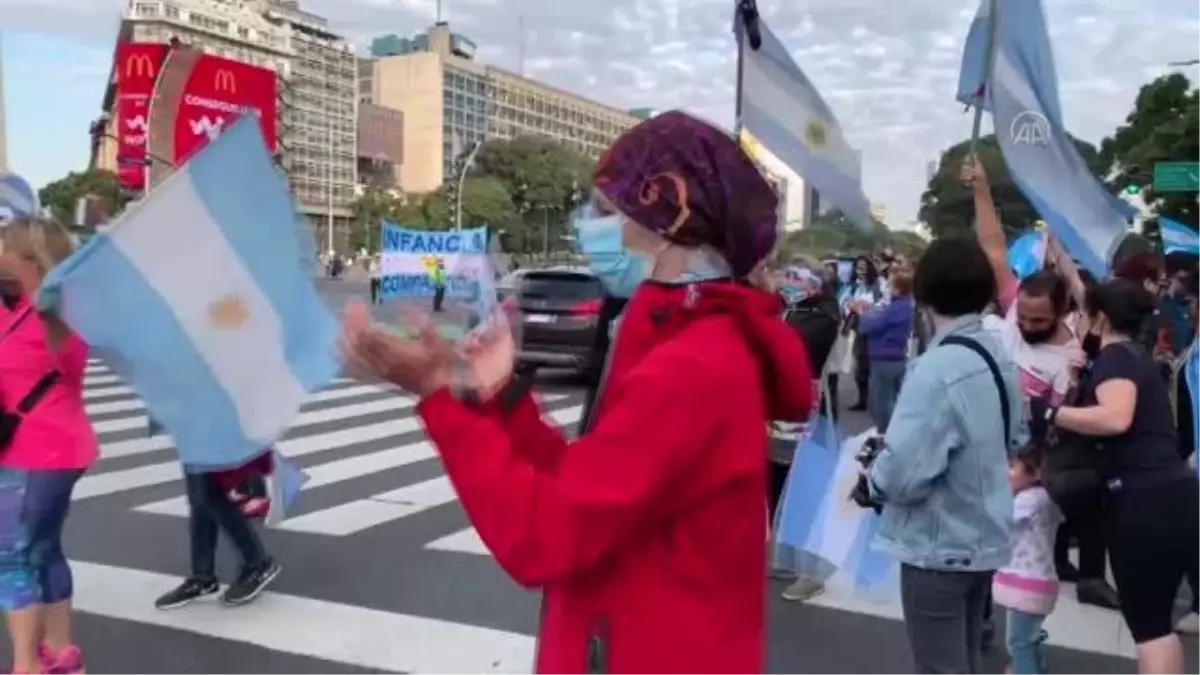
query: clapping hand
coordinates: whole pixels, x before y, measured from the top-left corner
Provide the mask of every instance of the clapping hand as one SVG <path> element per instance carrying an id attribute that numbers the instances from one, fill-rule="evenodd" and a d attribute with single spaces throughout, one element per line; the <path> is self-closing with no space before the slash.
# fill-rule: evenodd
<path id="1" fill-rule="evenodd" d="M 410 337 L 395 335 L 384 330 L 373 322 L 365 304 L 356 300 L 347 304 L 343 318 L 341 345 L 348 369 L 356 375 L 381 379 L 392 383 L 420 397 L 424 397 L 452 384 L 455 358 L 454 345 L 438 333 L 431 318 L 415 309 L 407 314 L 406 321 L 416 335 Z"/>
<path id="2" fill-rule="evenodd" d="M 461 354 L 465 364 L 467 385 L 483 400 L 489 399 L 506 386 L 512 375 L 517 352 L 517 340 L 514 334 L 514 323 L 513 318 L 516 308 L 515 301 L 510 299 L 504 302 L 485 326 L 468 337 L 461 347 Z"/>

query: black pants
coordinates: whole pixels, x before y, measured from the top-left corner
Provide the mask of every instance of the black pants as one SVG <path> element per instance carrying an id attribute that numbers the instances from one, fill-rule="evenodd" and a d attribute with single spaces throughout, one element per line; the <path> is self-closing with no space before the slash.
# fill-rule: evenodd
<path id="1" fill-rule="evenodd" d="M 1100 513 L 1089 517 L 1063 523 L 1057 531 L 1054 548 L 1055 565 L 1059 570 L 1069 566 L 1069 556 L 1070 541 L 1073 536 L 1078 540 L 1079 552 L 1079 578 L 1085 580 L 1106 578 L 1106 558 L 1104 522 Z"/>
<path id="2" fill-rule="evenodd" d="M 441 312 L 443 307 L 445 292 L 445 286 L 439 286 L 435 288 L 433 299 L 433 312 Z"/>
<path id="3" fill-rule="evenodd" d="M 768 460 L 768 505 L 772 526 L 774 525 L 777 511 L 786 482 L 790 466 L 780 463 Z"/>
<path id="4" fill-rule="evenodd" d="M 839 388 L 840 380 L 839 373 L 833 372 L 827 374 L 827 387 L 829 412 L 832 418 L 832 421 L 837 422 L 839 409 Z"/>
<path id="5" fill-rule="evenodd" d="M 376 277 L 370 278 L 370 292 L 372 304 L 378 304 L 380 293 L 380 279 Z"/>
<path id="6" fill-rule="evenodd" d="M 860 333 L 856 339 L 853 347 L 855 366 L 854 377 L 858 392 L 858 399 L 857 404 L 865 405 L 868 399 L 868 386 L 870 371 L 870 362 L 867 349 L 867 338 Z"/>
<path id="7" fill-rule="evenodd" d="M 1121 612 L 1136 644 L 1140 644 L 1172 634 L 1174 605 L 1180 587 L 1185 579 L 1195 588 L 1200 567 L 1200 518 L 1196 506 L 1200 496 L 1200 487 L 1194 477 L 1187 477 L 1159 485 L 1137 487 L 1109 496 L 1104 518 L 1114 581 L 1121 598 Z"/>
<path id="8" fill-rule="evenodd" d="M 186 489 L 190 510 L 189 520 L 192 576 L 203 579 L 216 579 L 216 553 L 219 531 L 224 530 L 236 549 L 244 566 L 248 568 L 262 565 L 268 557 L 261 541 L 251 523 L 236 506 L 231 503 L 218 484 L 209 474 L 190 474 L 185 475 Z"/>

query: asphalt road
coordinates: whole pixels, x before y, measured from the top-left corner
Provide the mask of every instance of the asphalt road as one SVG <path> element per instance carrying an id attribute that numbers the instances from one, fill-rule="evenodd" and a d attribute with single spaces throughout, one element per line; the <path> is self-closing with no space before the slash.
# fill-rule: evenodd
<path id="1" fill-rule="evenodd" d="M 274 673 L 385 672 L 524 672 L 530 667 L 539 595 L 519 588 L 499 569 L 476 538 L 411 412 L 412 400 L 390 389 L 342 380 L 312 399 L 280 447 L 311 474 L 296 515 L 263 537 L 285 570 L 269 592 L 253 605 L 229 611 L 210 601 L 166 613 L 153 609 L 154 598 L 180 580 L 187 570 L 187 523 L 178 470 L 168 446 L 145 439 L 145 414 L 139 400 L 99 362 L 89 368 L 86 401 L 102 442 L 102 458 L 79 485 L 66 535 L 68 553 L 74 562 L 78 614 L 77 634 L 91 672 Z M 806 605 L 779 600 L 777 583 L 770 582 L 768 665 L 770 672 L 910 672 L 905 633 L 894 603 L 867 604 L 834 590 Z M 1052 647 L 1047 650 L 1051 672 L 1132 672 L 1131 648 L 1114 613 L 1077 607 L 1067 593 L 1049 627 Z M 543 383 L 546 413 L 571 433 L 580 414 L 581 392 L 568 377 L 554 377 Z M 325 295 L 334 306 L 362 292 L 363 284 L 323 282 Z M 863 415 L 846 412 L 841 421 L 851 432 L 865 427 Z M 227 548 L 221 550 L 223 574 L 231 577 L 235 566 Z M 1000 657 L 995 654 L 990 665 L 999 673 Z M 842 402 L 853 400 L 847 385 Z"/>

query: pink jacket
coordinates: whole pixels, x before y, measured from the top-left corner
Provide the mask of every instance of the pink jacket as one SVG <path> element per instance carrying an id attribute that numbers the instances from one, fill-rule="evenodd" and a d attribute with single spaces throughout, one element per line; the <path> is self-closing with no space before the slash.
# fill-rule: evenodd
<path id="1" fill-rule="evenodd" d="M 10 331 L 10 326 L 29 308 L 26 303 L 11 311 L 0 305 L 0 398 L 6 411 L 14 412 L 18 404 L 46 373 L 56 368 L 61 375 L 21 423 L 9 447 L 0 452 L 0 467 L 33 470 L 80 469 L 89 467 L 98 455 L 98 443 L 86 413 L 83 397 L 83 380 L 88 357 L 88 346 L 74 333 L 53 353 L 47 346 L 45 328 L 37 312 L 31 312 Z"/>

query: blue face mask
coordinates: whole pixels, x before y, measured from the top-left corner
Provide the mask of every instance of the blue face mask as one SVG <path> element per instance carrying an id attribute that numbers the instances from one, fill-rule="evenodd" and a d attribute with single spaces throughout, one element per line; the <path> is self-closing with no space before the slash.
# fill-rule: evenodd
<path id="1" fill-rule="evenodd" d="M 620 214 L 604 217 L 584 215 L 576 219 L 574 223 L 579 249 L 585 258 L 588 266 L 601 280 L 612 296 L 629 299 L 646 276 L 645 261 L 624 248 L 622 240 L 622 218 Z"/>

